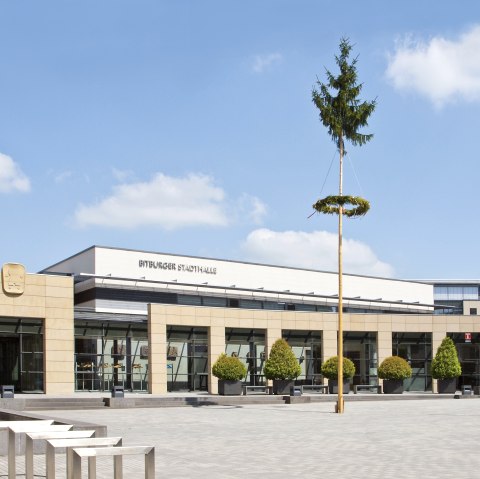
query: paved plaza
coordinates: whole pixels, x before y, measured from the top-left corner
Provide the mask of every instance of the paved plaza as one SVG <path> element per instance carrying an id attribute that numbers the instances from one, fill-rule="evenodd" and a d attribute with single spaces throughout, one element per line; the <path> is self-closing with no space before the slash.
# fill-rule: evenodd
<path id="1" fill-rule="evenodd" d="M 125 445 L 143 444 L 156 446 L 156 478 L 180 477 L 204 479 L 303 477 L 336 478 L 420 478 L 424 479 L 477 478 L 480 470 L 480 401 L 476 399 L 425 400 L 347 402 L 344 415 L 333 414 L 333 403 L 321 403 L 290 405 L 260 405 L 133 409 L 111 409 L 83 411 L 42 411 L 41 415 L 107 424 L 109 436 L 123 436 Z M 143 460 L 125 460 L 124 477 L 130 479 L 143 478 Z M 111 462 L 102 463 L 98 459 L 99 479 L 113 477 Z M 0 475 L 6 478 L 6 457 L 0 457 Z M 42 465 L 38 455 L 36 469 L 40 476 Z M 24 462 L 19 458 L 19 473 Z"/>

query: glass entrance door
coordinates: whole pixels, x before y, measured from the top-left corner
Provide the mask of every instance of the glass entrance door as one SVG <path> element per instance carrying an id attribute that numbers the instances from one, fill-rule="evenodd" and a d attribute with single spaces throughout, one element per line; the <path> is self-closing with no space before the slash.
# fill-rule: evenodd
<path id="1" fill-rule="evenodd" d="M 322 356 L 321 341 L 321 331 L 282 330 L 282 336 L 288 343 L 291 347 L 301 367 L 301 373 L 295 381 L 297 385 L 309 385 L 321 383 L 321 360 Z"/>
<path id="2" fill-rule="evenodd" d="M 19 378 L 20 362 L 20 338 L 17 336 L 8 336 L 4 337 L 0 337 L 0 384 L 7 385 L 13 385 L 15 388 L 15 392 L 21 390 Z"/>
<path id="3" fill-rule="evenodd" d="M 43 392 L 44 388 L 43 339 L 43 321 L 36 319 L 0 318 L 0 384 L 13 385 L 16 392 Z"/>
<path id="4" fill-rule="evenodd" d="M 196 328 L 176 326 L 167 326 L 167 391 L 195 391 L 199 390 L 204 391 L 208 390 L 208 337 L 206 328 Z"/>
<path id="5" fill-rule="evenodd" d="M 355 368 L 355 374 L 353 378 L 353 385 L 359 384 L 377 385 L 378 381 L 377 370 L 378 366 L 376 333 L 372 332 L 345 332 L 343 337 L 344 343 L 344 356 L 353 361 Z"/>
<path id="6" fill-rule="evenodd" d="M 465 385 L 468 385 L 472 387 L 480 386 L 480 333 L 471 333 L 470 343 L 465 338 L 465 333 L 449 333 L 448 336 L 451 337 L 454 342 L 457 349 L 459 361 L 460 361 L 462 372 L 461 376 L 458 378 L 457 387 L 460 388 Z"/>
<path id="7" fill-rule="evenodd" d="M 392 338 L 392 349 L 393 354 L 404 358 L 410 365 L 412 369 L 412 376 L 404 381 L 404 387 L 406 391 L 426 391 L 431 389 L 431 376 L 430 369 L 432 356 L 431 333 L 393 333 Z"/>
<path id="8" fill-rule="evenodd" d="M 148 391 L 148 350 L 147 327 L 145 323 L 131 323 L 92 321 L 79 321 L 75 320 L 75 374 L 77 391 L 110 391 L 114 385 L 122 385 L 126 390 L 137 391 Z"/>
<path id="9" fill-rule="evenodd" d="M 237 357 L 244 363 L 247 368 L 247 374 L 244 379 L 244 383 L 252 386 L 265 384 L 265 379 L 263 375 L 263 369 L 265 361 L 265 330 L 258 330 L 239 328 L 226 328 L 225 335 L 225 340 L 226 346 L 225 353 L 229 356 Z"/>

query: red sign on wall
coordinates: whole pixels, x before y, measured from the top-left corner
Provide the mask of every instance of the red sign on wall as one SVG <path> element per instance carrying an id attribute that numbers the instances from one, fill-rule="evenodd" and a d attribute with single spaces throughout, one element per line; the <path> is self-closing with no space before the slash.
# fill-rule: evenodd
<path id="1" fill-rule="evenodd" d="M 470 332 L 466 332 L 465 334 L 464 332 L 464 338 L 466 343 L 471 343 L 471 334 Z"/>

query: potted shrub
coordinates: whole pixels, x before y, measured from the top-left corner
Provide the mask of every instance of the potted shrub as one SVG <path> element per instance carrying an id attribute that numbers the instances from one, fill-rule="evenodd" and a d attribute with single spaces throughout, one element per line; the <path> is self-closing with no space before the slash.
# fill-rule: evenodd
<path id="1" fill-rule="evenodd" d="M 325 361 L 322 365 L 321 369 L 322 375 L 328 379 L 329 394 L 338 394 L 338 356 L 333 356 Z M 348 394 L 350 390 L 350 381 L 353 377 L 355 373 L 355 364 L 349 359 L 343 356 L 343 390 L 345 394 Z"/>
<path id="2" fill-rule="evenodd" d="M 212 367 L 212 374 L 219 379 L 218 384 L 218 393 L 221 395 L 241 395 L 242 389 L 242 379 L 247 375 L 247 368 L 238 357 L 232 357 L 228 356 L 223 352 L 218 358 Z"/>
<path id="3" fill-rule="evenodd" d="M 435 356 L 432 361 L 431 370 L 432 377 L 437 380 L 437 385 L 438 393 L 455 393 L 457 386 L 457 379 L 461 374 L 461 367 L 454 342 L 451 338 L 445 337 L 438 348 Z"/>
<path id="4" fill-rule="evenodd" d="M 383 360 L 378 369 L 378 377 L 384 380 L 383 383 L 383 392 L 386 394 L 402 394 L 404 389 L 403 380 L 412 376 L 412 369 L 406 360 L 398 356 L 390 356 Z"/>
<path id="5" fill-rule="evenodd" d="M 278 339 L 272 346 L 269 357 L 265 362 L 264 369 L 264 374 L 267 379 L 273 380 L 273 394 L 290 394 L 290 388 L 294 386 L 294 379 L 300 375 L 301 371 L 300 365 L 288 343 L 283 339 Z"/>

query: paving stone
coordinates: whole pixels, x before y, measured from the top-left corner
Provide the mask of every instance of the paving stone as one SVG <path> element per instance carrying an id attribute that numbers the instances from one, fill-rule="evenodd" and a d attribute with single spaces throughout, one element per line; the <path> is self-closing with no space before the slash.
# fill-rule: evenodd
<path id="1" fill-rule="evenodd" d="M 256 477 L 268 478 L 291 477 L 337 479 L 347 478 L 458 479 L 478 477 L 480 468 L 478 445 L 480 441 L 480 402 L 476 400 L 424 400 L 347 402 L 344 415 L 334 414 L 334 403 L 315 403 L 284 405 L 261 405 L 223 406 L 73 411 L 42 411 L 42 415 L 93 422 L 107 425 L 109 436 L 123 436 L 125 445 L 154 445 L 156 454 L 156 478 L 173 477 L 207 479 L 230 479 Z M 143 458 L 125 461 L 124 477 L 130 479 L 143 478 Z M 97 478 L 113 478 L 111 461 L 99 462 Z M 36 456 L 36 474 L 44 474 L 43 457 Z M 7 468 L 6 457 L 0 458 L 0 476 L 6 477 Z M 58 456 L 58 465 L 64 468 L 63 454 Z M 23 461 L 18 460 L 19 473 L 24 466 Z"/>

